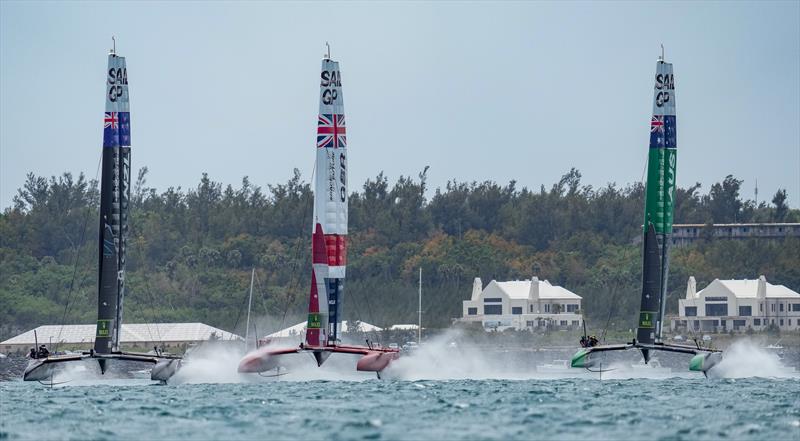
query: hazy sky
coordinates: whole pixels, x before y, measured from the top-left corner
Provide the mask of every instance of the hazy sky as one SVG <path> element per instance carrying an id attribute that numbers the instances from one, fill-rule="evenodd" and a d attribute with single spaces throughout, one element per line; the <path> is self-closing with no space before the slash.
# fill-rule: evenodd
<path id="1" fill-rule="evenodd" d="M 667 60 L 674 63 L 678 122 L 678 186 L 701 182 L 704 191 L 729 173 L 745 180 L 743 196 L 751 199 L 756 178 L 762 200 L 786 187 L 792 207 L 800 206 L 800 2 L 648 2 L 370 3 L 58 2 L 46 3 L 1 1 L 0 6 L 0 207 L 7 207 L 28 171 L 47 176 L 69 171 L 94 177 L 101 152 L 106 56 L 114 33 L 119 54 L 127 57 L 132 117 L 133 169 L 149 166 L 149 185 L 163 191 L 169 186 L 195 186 L 204 171 L 216 180 L 238 186 L 245 174 L 257 185 L 285 182 L 296 166 L 309 180 L 314 158 L 320 60 L 329 40 L 333 58 L 341 62 L 347 123 L 351 190 L 384 170 L 392 182 L 400 175 L 417 175 L 427 164 L 433 189 L 449 181 L 517 180 L 522 187 L 549 186 L 571 167 L 579 168 L 587 184 L 630 183 L 642 179 L 648 143 L 655 63 L 663 41 Z"/>

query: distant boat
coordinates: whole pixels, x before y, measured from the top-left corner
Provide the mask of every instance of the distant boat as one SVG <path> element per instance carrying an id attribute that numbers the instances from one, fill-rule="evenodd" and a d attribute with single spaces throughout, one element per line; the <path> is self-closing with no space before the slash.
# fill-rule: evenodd
<path id="1" fill-rule="evenodd" d="M 331 59 L 329 54 L 322 60 L 320 90 L 320 100 L 316 144 L 316 165 L 312 238 L 312 270 L 307 323 L 304 342 L 295 348 L 279 348 L 264 346 L 249 353 L 240 361 L 238 371 L 245 373 L 258 373 L 280 368 L 281 356 L 303 352 L 311 353 L 320 367 L 332 353 L 341 353 L 361 356 L 356 365 L 357 370 L 375 372 L 380 379 L 380 372 L 398 357 L 399 351 L 394 348 L 386 348 L 375 345 L 362 346 L 344 345 L 340 342 L 341 318 L 346 262 L 348 215 L 347 170 L 347 142 L 341 78 L 338 62 Z"/>
<path id="2" fill-rule="evenodd" d="M 130 171 L 131 149 L 129 96 L 126 60 L 112 49 L 108 57 L 105 112 L 103 122 L 104 132 L 100 197 L 98 296 L 98 309 L 96 335 L 93 349 L 87 352 L 59 355 L 50 353 L 42 347 L 31 351 L 31 358 L 22 378 L 26 381 L 41 381 L 51 379 L 56 368 L 66 362 L 78 361 L 90 358 L 97 360 L 102 374 L 106 372 L 110 360 L 134 361 L 155 364 L 151 371 L 151 379 L 166 382 L 180 367 L 180 357 L 163 354 L 152 355 L 143 353 L 121 352 L 120 347 L 120 333 L 122 325 L 125 284 L 125 271 L 130 193 Z"/>
<path id="3" fill-rule="evenodd" d="M 636 338 L 630 343 L 611 345 L 596 345 L 596 339 L 589 339 L 586 335 L 582 341 L 583 347 L 572 357 L 571 366 L 588 368 L 596 364 L 591 355 L 608 351 L 625 350 L 635 348 L 641 351 L 645 366 L 650 360 L 652 350 L 684 353 L 694 355 L 688 369 L 705 373 L 721 360 L 721 351 L 700 347 L 699 343 L 694 346 L 663 343 L 662 339 L 663 321 L 665 313 L 669 260 L 669 251 L 672 229 L 675 188 L 677 144 L 676 136 L 675 89 L 672 63 L 666 63 L 663 55 L 658 59 L 655 81 L 653 113 L 650 124 L 650 140 L 646 189 L 643 250 L 643 267 L 641 300 Z"/>

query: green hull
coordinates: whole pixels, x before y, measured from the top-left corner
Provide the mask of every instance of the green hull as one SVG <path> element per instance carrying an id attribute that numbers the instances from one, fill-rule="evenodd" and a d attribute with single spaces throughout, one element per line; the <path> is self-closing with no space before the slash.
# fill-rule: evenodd
<path id="1" fill-rule="evenodd" d="M 590 351 L 586 349 L 582 349 L 573 355 L 571 362 L 571 367 L 576 368 L 584 368 L 589 366 L 588 356 Z"/>

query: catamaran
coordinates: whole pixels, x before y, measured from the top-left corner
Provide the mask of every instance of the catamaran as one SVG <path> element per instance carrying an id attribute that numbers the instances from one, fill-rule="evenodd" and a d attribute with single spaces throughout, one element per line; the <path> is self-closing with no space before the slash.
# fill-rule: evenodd
<path id="1" fill-rule="evenodd" d="M 338 62 L 331 59 L 329 51 L 321 65 L 320 99 L 317 131 L 313 227 L 312 232 L 312 265 L 307 327 L 304 340 L 298 347 L 280 348 L 265 346 L 249 353 L 239 362 L 238 371 L 244 373 L 257 373 L 280 369 L 282 356 L 304 352 L 311 353 L 320 367 L 332 353 L 361 355 L 356 366 L 358 371 L 376 372 L 377 376 L 394 360 L 399 356 L 399 350 L 371 344 L 364 346 L 345 345 L 340 342 L 341 319 L 346 263 L 348 216 L 347 170 L 347 142 L 341 78 Z"/>
<path id="2" fill-rule="evenodd" d="M 677 149 L 676 137 L 675 89 L 672 63 L 665 62 L 663 52 L 657 63 L 655 82 L 653 113 L 650 125 L 650 139 L 643 234 L 643 270 L 641 300 L 636 338 L 629 343 L 612 345 L 594 345 L 594 341 L 584 338 L 585 346 L 572 357 L 570 366 L 587 368 L 596 364 L 593 355 L 598 353 L 636 348 L 641 351 L 645 364 L 649 363 L 652 351 L 664 351 L 691 354 L 690 370 L 703 372 L 706 376 L 709 370 L 721 360 L 721 351 L 702 347 L 698 343 L 694 346 L 667 344 L 662 341 L 663 323 L 665 313 L 669 259 L 669 248 L 672 231 Z"/>
<path id="3" fill-rule="evenodd" d="M 126 58 L 116 54 L 116 49 L 112 48 L 108 60 L 102 161 L 100 205 L 98 293 L 98 314 L 94 347 L 91 351 L 65 355 L 50 355 L 31 351 L 34 357 L 29 361 L 22 378 L 27 381 L 51 380 L 57 368 L 67 362 L 94 359 L 98 361 L 101 373 L 105 374 L 110 360 L 123 360 L 153 364 L 150 374 L 152 380 L 165 382 L 179 369 L 181 357 L 159 353 L 155 354 L 124 352 L 120 348 L 120 336 L 123 314 L 123 302 L 125 291 L 125 264 L 128 228 L 128 215 L 130 196 L 130 170 L 131 150 L 129 97 Z"/>

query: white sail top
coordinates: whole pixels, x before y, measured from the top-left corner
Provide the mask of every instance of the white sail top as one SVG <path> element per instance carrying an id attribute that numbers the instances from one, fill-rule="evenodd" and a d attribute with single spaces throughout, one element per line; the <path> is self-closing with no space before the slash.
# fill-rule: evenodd
<path id="1" fill-rule="evenodd" d="M 657 64 L 657 69 L 655 78 L 654 95 L 653 116 L 675 116 L 675 95 L 674 90 L 675 88 L 672 63 L 668 63 L 660 60 Z"/>
<path id="2" fill-rule="evenodd" d="M 320 103 L 318 120 L 314 215 L 314 229 L 317 223 L 321 225 L 327 248 L 329 271 L 328 277 L 344 277 L 346 261 L 346 242 L 348 215 L 348 198 L 346 164 L 347 156 L 347 142 L 341 78 L 338 62 L 326 58 L 322 62 L 320 81 Z"/>

